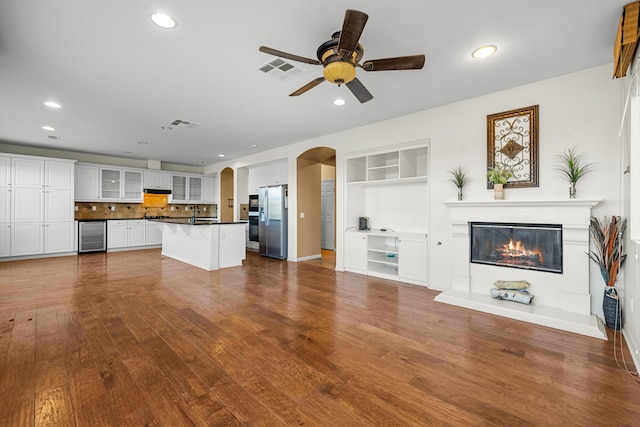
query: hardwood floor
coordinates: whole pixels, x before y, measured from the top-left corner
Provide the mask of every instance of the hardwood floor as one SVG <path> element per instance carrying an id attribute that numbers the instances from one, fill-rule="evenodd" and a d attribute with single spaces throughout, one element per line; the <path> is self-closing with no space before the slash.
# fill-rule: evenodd
<path id="1" fill-rule="evenodd" d="M 161 425 L 354 426 L 511 425 L 638 425 L 640 421 L 640 384 L 615 365 L 612 343 L 432 302 L 437 292 L 424 288 L 346 273 L 310 264 L 272 260 L 250 253 L 244 266 L 210 273 L 161 256 L 158 249 L 0 263 L 0 426 L 80 425 L 85 426 Z"/>

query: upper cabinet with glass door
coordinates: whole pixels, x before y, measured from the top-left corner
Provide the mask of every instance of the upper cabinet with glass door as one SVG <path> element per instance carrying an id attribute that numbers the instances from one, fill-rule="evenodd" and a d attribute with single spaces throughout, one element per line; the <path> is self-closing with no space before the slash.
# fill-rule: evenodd
<path id="1" fill-rule="evenodd" d="M 140 202 L 143 200 L 142 185 L 142 171 L 110 168 L 101 168 L 100 173 L 100 198 L 103 200 L 108 200 L 124 202 Z"/>

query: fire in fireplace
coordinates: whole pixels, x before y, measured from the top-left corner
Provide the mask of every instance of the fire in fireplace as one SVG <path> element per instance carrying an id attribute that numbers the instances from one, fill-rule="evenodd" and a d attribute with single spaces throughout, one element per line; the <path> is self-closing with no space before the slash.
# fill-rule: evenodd
<path id="1" fill-rule="evenodd" d="M 483 222 L 470 222 L 470 258 L 472 263 L 476 263 L 558 273 L 562 273 L 563 264 L 562 259 L 562 225 L 549 224 L 488 223 Z"/>

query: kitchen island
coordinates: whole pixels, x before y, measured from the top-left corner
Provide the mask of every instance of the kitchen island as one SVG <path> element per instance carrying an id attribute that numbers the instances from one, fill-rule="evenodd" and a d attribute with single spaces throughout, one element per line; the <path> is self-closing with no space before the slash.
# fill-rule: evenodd
<path id="1" fill-rule="evenodd" d="M 205 219 L 169 219 L 152 220 L 163 224 L 162 245 L 162 255 L 178 260 L 209 271 L 242 265 L 242 261 L 246 258 L 246 243 L 245 232 L 246 224 L 242 222 L 221 222 L 217 220 Z"/>

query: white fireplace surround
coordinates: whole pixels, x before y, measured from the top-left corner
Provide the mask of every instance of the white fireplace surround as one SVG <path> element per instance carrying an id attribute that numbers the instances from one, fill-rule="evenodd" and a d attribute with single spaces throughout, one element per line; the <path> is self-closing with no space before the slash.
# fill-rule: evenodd
<path id="1" fill-rule="evenodd" d="M 606 333 L 601 321 L 591 313 L 591 300 L 589 276 L 589 226 L 592 208 L 598 204 L 598 200 L 571 199 L 567 200 L 541 200 L 519 201 L 498 200 L 490 201 L 461 201 L 444 203 L 449 208 L 453 234 L 452 263 L 452 281 L 450 289 L 439 294 L 434 300 L 441 302 L 598 338 L 606 339 Z M 563 274 L 470 263 L 470 247 L 469 222 L 561 224 L 563 233 Z M 496 280 L 527 280 L 530 284 L 529 290 L 534 296 L 531 306 L 491 298 L 489 292 Z"/>

